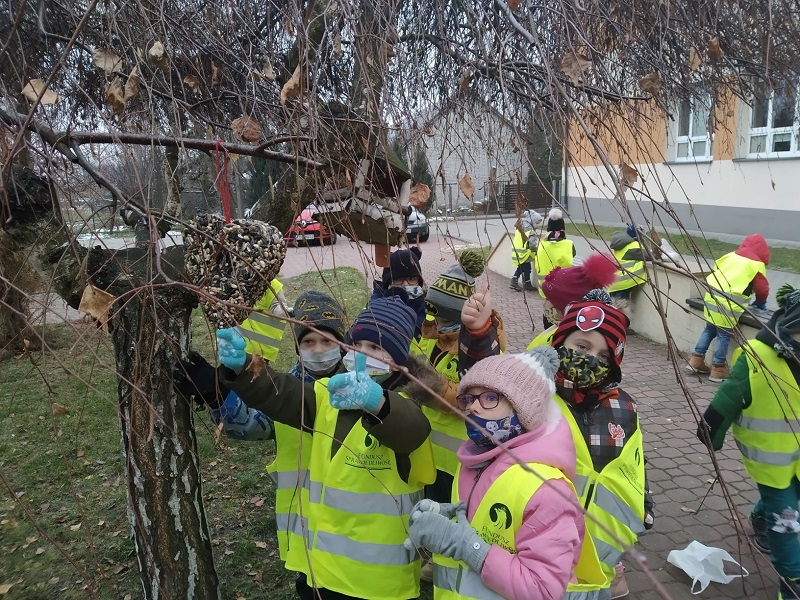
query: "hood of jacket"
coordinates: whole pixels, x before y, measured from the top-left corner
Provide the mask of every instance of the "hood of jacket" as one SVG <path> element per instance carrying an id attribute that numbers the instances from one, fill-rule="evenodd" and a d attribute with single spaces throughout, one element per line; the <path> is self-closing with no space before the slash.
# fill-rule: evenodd
<path id="1" fill-rule="evenodd" d="M 628 235 L 627 231 L 616 231 L 612 236 L 609 246 L 614 251 L 620 250 L 629 244 L 637 240 Z"/>
<path id="2" fill-rule="evenodd" d="M 537 462 L 549 465 L 559 469 L 570 479 L 574 479 L 576 468 L 576 454 L 571 432 L 568 424 L 561 414 L 555 402 L 551 400 L 546 409 L 547 413 L 544 422 L 537 428 L 511 439 L 506 445 L 517 458 L 525 462 Z M 487 471 L 504 470 L 516 462 L 509 453 L 498 447 L 479 454 L 472 440 L 468 440 L 459 447 L 457 454 L 460 461 L 465 468 L 477 469 L 486 464 Z M 493 480 L 494 476 L 487 479 Z"/>
<path id="3" fill-rule="evenodd" d="M 770 250 L 764 237 L 760 234 L 751 234 L 746 237 L 735 251 L 735 253 L 741 256 L 764 263 L 765 266 L 768 266 L 770 258 Z"/>

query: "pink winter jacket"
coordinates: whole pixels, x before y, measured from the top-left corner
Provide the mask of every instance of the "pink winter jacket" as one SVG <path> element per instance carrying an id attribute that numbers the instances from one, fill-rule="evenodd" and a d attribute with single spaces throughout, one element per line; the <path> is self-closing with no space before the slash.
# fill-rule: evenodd
<path id="1" fill-rule="evenodd" d="M 584 518 L 577 501 L 571 502 L 564 497 L 576 497 L 566 481 L 557 480 L 541 486 L 531 497 L 524 512 L 524 521 L 516 532 L 515 541 L 517 553 L 513 554 L 496 545 L 491 546 L 481 573 L 482 583 L 508 600 L 560 600 L 565 594 L 567 583 L 574 579 L 573 571 L 578 562 L 584 531 Z M 533 431 L 522 434 L 510 441 L 508 445 L 516 456 L 526 462 L 538 462 L 558 468 L 570 479 L 575 477 L 576 459 L 574 445 L 568 424 L 560 414 L 554 402 L 547 410 L 547 421 Z M 459 499 L 466 504 L 470 521 L 490 486 L 515 461 L 499 447 L 477 455 L 475 445 L 469 440 L 459 447 L 457 454 L 462 466 L 459 476 Z"/>

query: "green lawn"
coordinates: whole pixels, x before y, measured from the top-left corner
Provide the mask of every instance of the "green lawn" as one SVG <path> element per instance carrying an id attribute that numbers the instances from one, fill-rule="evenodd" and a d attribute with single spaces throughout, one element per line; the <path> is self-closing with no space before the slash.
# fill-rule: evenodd
<path id="1" fill-rule="evenodd" d="M 116 406 L 116 380 L 113 369 L 113 353 L 108 337 L 89 323 L 49 326 L 45 331 L 46 350 L 29 356 L 0 362 L 0 484 L 4 489 L 0 507 L 0 587 L 12 585 L 2 600 L 84 599 L 91 596 L 109 600 L 136 599 L 142 596 L 128 525 Z M 215 431 L 205 411 L 195 415 L 204 493 L 224 599 L 265 598 L 280 600 L 294 598 L 294 576 L 284 570 L 278 556 L 273 513 L 274 489 L 263 467 L 274 458 L 274 442 L 232 442 L 223 437 L 215 445 Z M 306 274 L 284 281 L 287 296 L 292 302 L 299 292 L 309 289 L 326 290 L 331 285 L 343 302 L 350 320 L 365 306 L 368 284 L 356 269 L 342 268 Z M 193 320 L 193 346 L 211 359 L 210 328 L 198 310 Z M 286 334 L 276 368 L 287 371 L 296 360 L 292 335 Z"/>
<path id="2" fill-rule="evenodd" d="M 659 232 L 662 238 L 666 239 L 677 252 L 684 255 L 693 256 L 697 254 L 712 261 L 721 256 L 735 250 L 739 245 L 710 238 L 685 234 Z M 781 248 L 770 248 L 770 261 L 769 268 L 794 273 L 800 273 L 800 250 Z M 568 223 L 566 227 L 567 234 L 575 236 L 610 240 L 615 232 L 625 230 L 621 227 L 613 227 L 580 223 Z"/>

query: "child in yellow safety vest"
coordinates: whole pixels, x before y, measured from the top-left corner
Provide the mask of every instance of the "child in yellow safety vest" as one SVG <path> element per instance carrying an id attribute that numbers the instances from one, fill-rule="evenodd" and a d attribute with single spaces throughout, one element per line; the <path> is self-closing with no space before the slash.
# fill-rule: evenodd
<path id="1" fill-rule="evenodd" d="M 412 510 L 408 547 L 424 548 L 434 553 L 434 597 L 438 599 L 457 598 L 526 600 L 544 598 L 563 598 L 570 582 L 577 586 L 598 585 L 604 578 L 589 536 L 585 536 L 584 516 L 570 480 L 575 477 L 575 451 L 568 425 L 553 400 L 558 357 L 551 347 L 539 347 L 528 354 L 499 355 L 479 361 L 463 377 L 458 389 L 458 405 L 469 417 L 466 427 L 469 438 L 458 450 L 460 466 L 449 503 L 438 503 L 425 499 Z"/>
<path id="2" fill-rule="evenodd" d="M 430 425 L 417 404 L 396 390 L 407 382 L 406 375 L 391 365 L 405 366 L 415 325 L 415 313 L 396 297 L 373 299 L 355 320 L 345 339 L 358 350 L 348 352 L 343 359 L 348 371 L 312 383 L 304 382 L 289 374 L 278 373 L 252 359 L 244 350 L 245 343 L 234 329 L 222 329 L 217 332 L 220 361 L 219 371 L 221 382 L 239 395 L 248 405 L 293 428 L 312 433 L 308 472 L 308 503 L 303 512 L 302 543 L 289 545 L 285 568 L 302 573 L 296 584 L 299 598 L 396 600 L 418 597 L 420 562 L 414 553 L 403 547 L 411 507 L 422 497 L 422 488 L 436 477 L 430 438 Z"/>
<path id="3" fill-rule="evenodd" d="M 566 237 L 565 226 L 562 211 L 557 208 L 552 208 L 548 214 L 547 231 L 546 237 L 534 245 L 533 250 L 534 266 L 537 276 L 537 285 L 541 298 L 545 297 L 542 287 L 546 276 L 557 267 L 567 268 L 572 266 L 576 251 L 573 242 Z M 545 321 L 543 326 L 546 328 L 550 325 Z"/>
<path id="4" fill-rule="evenodd" d="M 635 401 L 619 386 L 622 376 L 621 367 L 629 322 L 625 314 L 612 306 L 610 296 L 604 290 L 594 290 L 587 295 L 588 299 L 569 304 L 553 336 L 552 345 L 559 354 L 559 367 L 556 377 L 557 394 L 555 399 L 570 427 L 577 454 L 577 478 L 573 480 L 579 499 L 588 512 L 603 523 L 604 528 L 587 518 L 587 530 L 591 536 L 606 578 L 597 591 L 610 590 L 610 598 L 620 598 L 628 594 L 621 561 L 626 549 L 636 542 L 639 534 L 653 527 L 653 503 L 648 491 L 641 431 Z M 571 589 L 578 597 L 596 597 L 587 592 Z"/>
<path id="5" fill-rule="evenodd" d="M 800 598 L 800 522 L 798 510 L 800 499 L 800 291 L 785 285 L 778 293 L 779 310 L 775 312 L 768 325 L 738 351 L 729 377 L 718 389 L 698 429 L 698 438 L 714 450 L 722 449 L 727 429 L 732 426 L 734 438 L 740 450 L 746 471 L 757 484 L 760 496 L 750 515 L 755 545 L 764 552 L 771 553 L 772 564 L 781 579 L 778 599 L 783 600 Z"/>
<path id="6" fill-rule="evenodd" d="M 608 289 L 609 293 L 619 308 L 626 308 L 632 292 L 635 288 L 646 283 L 647 273 L 645 266 L 645 256 L 644 251 L 639 241 L 635 225 L 629 224 L 625 231 L 618 231 L 613 234 L 609 245 L 619 266 L 616 281 Z"/>

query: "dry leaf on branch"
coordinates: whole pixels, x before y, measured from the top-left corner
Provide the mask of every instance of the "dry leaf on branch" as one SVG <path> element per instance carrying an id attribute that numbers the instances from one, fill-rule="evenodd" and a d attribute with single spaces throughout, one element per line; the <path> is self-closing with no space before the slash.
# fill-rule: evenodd
<path id="1" fill-rule="evenodd" d="M 248 116 L 242 116 L 232 121 L 230 126 L 235 137 L 242 141 L 253 143 L 260 141 L 262 137 L 262 129 L 260 123 L 256 120 Z"/>
<path id="2" fill-rule="evenodd" d="M 567 53 L 563 58 L 560 65 L 560 69 L 563 74 L 569 78 L 573 85 L 581 88 L 584 84 L 583 75 L 593 64 L 591 59 L 575 52 Z"/>
<path id="3" fill-rule="evenodd" d="M 91 51 L 94 63 L 97 67 L 101 69 L 108 75 L 121 71 L 122 67 L 122 59 L 112 50 L 98 48 Z"/>
<path id="4" fill-rule="evenodd" d="M 333 54 L 336 56 L 340 56 L 342 53 L 342 45 L 341 34 L 337 33 L 334 37 L 333 42 Z"/>
<path id="5" fill-rule="evenodd" d="M 78 310 L 87 313 L 99 321 L 106 332 L 108 331 L 107 325 L 109 318 L 111 307 L 116 297 L 90 284 L 84 289 Z"/>
<path id="6" fill-rule="evenodd" d="M 291 36 L 294 34 L 295 29 L 293 24 L 291 20 L 287 17 L 285 20 L 285 29 L 288 35 Z"/>
<path id="7" fill-rule="evenodd" d="M 420 210 L 425 207 L 430 196 L 431 190 L 426 184 L 418 183 L 411 187 L 409 201 L 412 206 Z"/>
<path id="8" fill-rule="evenodd" d="M 723 59 L 725 55 L 724 51 L 721 47 L 719 38 L 716 36 L 709 40 L 707 49 L 709 54 L 710 58 L 716 61 L 719 61 Z"/>
<path id="9" fill-rule="evenodd" d="M 201 93 L 200 83 L 200 79 L 195 75 L 186 75 L 183 79 L 183 83 L 189 86 L 196 95 Z"/>
<path id="10" fill-rule="evenodd" d="M 693 71 L 698 70 L 702 66 L 703 62 L 700 52 L 698 51 L 696 47 L 691 47 L 689 54 L 689 58 L 687 62 L 689 68 Z"/>
<path id="11" fill-rule="evenodd" d="M 639 175 L 637 171 L 632 167 L 625 163 L 620 164 L 620 175 L 624 186 L 629 187 L 633 186 L 637 182 Z"/>
<path id="12" fill-rule="evenodd" d="M 271 81 L 275 81 L 275 75 L 274 70 L 270 62 L 268 61 L 264 63 L 261 74 L 262 73 L 264 77 Z"/>
<path id="13" fill-rule="evenodd" d="M 660 75 L 656 72 L 652 72 L 639 79 L 639 87 L 645 92 L 654 96 L 658 94 L 661 88 Z"/>
<path id="14" fill-rule="evenodd" d="M 467 92 L 470 88 L 471 79 L 471 75 L 469 71 L 465 70 L 462 75 L 459 84 L 459 91 L 463 92 Z"/>
<path id="15" fill-rule="evenodd" d="M 112 107 L 114 111 L 120 113 L 124 111 L 127 105 L 127 101 L 125 97 L 125 92 L 123 87 L 122 80 L 119 76 L 116 76 L 106 88 L 105 93 L 105 97 L 107 101 Z"/>
<path id="16" fill-rule="evenodd" d="M 131 99 L 137 96 L 140 92 L 142 79 L 137 66 L 133 68 L 128 77 L 124 87 L 124 102 L 127 103 Z"/>
<path id="17" fill-rule="evenodd" d="M 211 80 L 211 87 L 215 87 L 220 83 L 221 79 L 222 73 L 221 69 L 217 66 L 215 62 L 212 61 L 211 66 L 212 75 Z"/>
<path id="18" fill-rule="evenodd" d="M 459 181 L 459 188 L 466 198 L 472 198 L 474 191 L 474 186 L 471 179 L 469 173 L 465 173 L 465 174 Z"/>
<path id="19" fill-rule="evenodd" d="M 24 87 L 21 92 L 29 101 L 35 101 L 43 89 L 45 90 L 40 101 L 41 105 L 50 105 L 56 103 L 60 100 L 60 96 L 48 88 L 45 89 L 44 81 L 40 79 L 32 79 Z"/>
<path id="20" fill-rule="evenodd" d="M 301 70 L 299 64 L 295 69 L 290 79 L 283 86 L 280 93 L 280 101 L 282 105 L 285 105 L 288 99 L 299 96 L 300 91 Z"/>
<path id="21" fill-rule="evenodd" d="M 169 68 L 169 59 L 163 45 L 160 41 L 155 41 L 148 51 L 148 57 L 150 61 L 163 71 L 167 71 Z"/>
<path id="22" fill-rule="evenodd" d="M 266 366 L 266 361 L 260 355 L 256 354 L 252 355 L 251 359 L 245 371 L 252 374 L 251 382 L 256 380 L 260 376 L 264 370 Z"/>
<path id="23" fill-rule="evenodd" d="M 512 12 L 516 11 L 517 9 L 521 4 L 522 0 L 508 0 L 507 4 L 509 8 Z"/>

